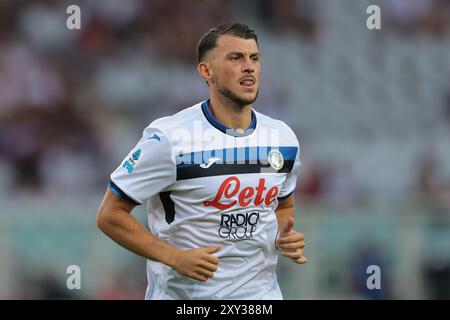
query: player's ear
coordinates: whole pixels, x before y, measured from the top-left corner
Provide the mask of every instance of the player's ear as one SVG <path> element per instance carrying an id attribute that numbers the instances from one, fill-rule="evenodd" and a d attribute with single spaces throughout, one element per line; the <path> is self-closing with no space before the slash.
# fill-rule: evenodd
<path id="1" fill-rule="evenodd" d="M 203 61 L 199 63 L 197 67 L 199 75 L 203 78 L 202 79 L 208 82 L 213 82 L 213 74 L 210 63 Z"/>

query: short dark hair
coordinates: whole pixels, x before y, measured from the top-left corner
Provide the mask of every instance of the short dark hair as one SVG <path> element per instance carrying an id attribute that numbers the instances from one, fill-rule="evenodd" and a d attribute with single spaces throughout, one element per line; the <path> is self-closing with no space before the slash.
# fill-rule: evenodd
<path id="1" fill-rule="evenodd" d="M 254 39 L 258 45 L 257 37 L 253 30 L 248 27 L 247 25 L 238 23 L 228 23 L 219 25 L 211 29 L 202 36 L 197 46 L 197 54 L 198 62 L 201 62 L 209 51 L 217 46 L 217 39 L 222 35 L 230 35 L 245 39 Z"/>

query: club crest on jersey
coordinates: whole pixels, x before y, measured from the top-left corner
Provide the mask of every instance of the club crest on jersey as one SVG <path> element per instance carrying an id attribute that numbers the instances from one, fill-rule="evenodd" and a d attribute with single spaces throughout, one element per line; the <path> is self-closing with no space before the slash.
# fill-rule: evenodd
<path id="1" fill-rule="evenodd" d="M 268 156 L 268 160 L 272 168 L 278 171 L 279 170 L 283 167 L 284 163 L 284 159 L 282 153 L 277 149 L 273 149 L 269 152 Z"/>
<path id="2" fill-rule="evenodd" d="M 141 154 L 141 149 L 139 149 L 134 152 L 133 152 L 131 156 L 129 156 L 127 160 L 126 159 L 122 166 L 122 167 L 126 169 L 129 175 L 132 171 L 133 171 L 136 165 L 136 163 L 139 159 Z"/>

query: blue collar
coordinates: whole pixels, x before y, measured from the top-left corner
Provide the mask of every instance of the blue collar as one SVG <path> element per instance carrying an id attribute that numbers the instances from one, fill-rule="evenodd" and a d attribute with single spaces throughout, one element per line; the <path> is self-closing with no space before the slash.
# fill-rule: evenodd
<path id="1" fill-rule="evenodd" d="M 251 122 L 248 128 L 242 133 L 234 129 L 228 127 L 219 122 L 212 114 L 210 108 L 210 100 L 208 99 L 202 103 L 201 107 L 204 115 L 210 124 L 216 128 L 224 133 L 237 137 L 241 137 L 246 136 L 252 133 L 256 127 L 257 123 L 256 115 L 252 109 L 251 114 L 252 118 Z"/>

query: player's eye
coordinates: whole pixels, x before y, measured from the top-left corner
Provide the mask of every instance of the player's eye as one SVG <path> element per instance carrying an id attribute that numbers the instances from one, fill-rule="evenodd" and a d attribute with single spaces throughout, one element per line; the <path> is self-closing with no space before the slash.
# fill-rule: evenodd
<path id="1" fill-rule="evenodd" d="M 260 60 L 259 56 L 254 56 L 252 59 L 253 62 L 258 62 Z"/>
<path id="2" fill-rule="evenodd" d="M 229 58 L 233 61 L 238 61 L 239 59 L 239 57 L 237 56 L 232 56 Z"/>

